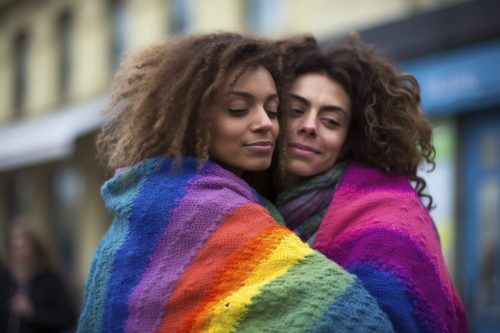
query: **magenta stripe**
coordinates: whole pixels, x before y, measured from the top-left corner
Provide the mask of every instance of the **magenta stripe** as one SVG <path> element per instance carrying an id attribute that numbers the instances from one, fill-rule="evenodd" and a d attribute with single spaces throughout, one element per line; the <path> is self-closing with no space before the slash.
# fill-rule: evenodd
<path id="1" fill-rule="evenodd" d="M 359 193 L 354 194 L 342 187 L 336 193 L 321 225 L 315 243 L 315 247 L 324 248 L 336 243 L 338 237 L 342 237 L 347 233 L 355 232 L 376 226 L 390 230 L 394 229 L 405 230 L 407 234 L 412 235 L 419 239 L 421 247 L 432 253 L 439 253 L 441 250 L 434 227 L 428 213 L 414 194 L 402 193 L 396 196 L 393 192 L 379 191 Z M 444 267 L 440 272 L 443 276 L 449 275 Z"/>
<path id="2" fill-rule="evenodd" d="M 352 163 L 346 170 L 340 181 L 338 188 L 342 186 L 347 186 L 352 189 L 355 189 L 360 192 L 370 191 L 374 189 L 378 191 L 383 190 L 381 191 L 401 192 L 399 193 L 408 192 L 415 193 L 410 183 L 406 177 L 382 171 L 378 169 L 369 167 L 356 163 Z"/>
<path id="3" fill-rule="evenodd" d="M 415 300 L 420 300 L 418 306 L 423 316 L 436 327 L 446 325 L 450 331 L 456 331 L 454 324 L 459 323 L 456 312 L 449 308 L 456 304 L 457 295 L 443 259 L 436 232 L 429 214 L 406 178 L 353 163 L 346 171 L 340 182 L 318 233 L 314 247 L 322 252 L 342 266 L 352 265 L 358 260 L 375 262 L 384 271 L 397 270 L 397 274 L 405 280 Z M 439 324 L 438 316 L 443 321 Z M 459 306 L 456 311 L 464 309 Z M 431 315 L 434 310 L 436 315 Z"/>
<path id="4" fill-rule="evenodd" d="M 168 227 L 164 237 L 156 249 L 146 270 L 137 286 L 134 290 L 129 300 L 129 317 L 126 324 L 125 332 L 155 332 L 160 324 L 165 312 L 165 303 L 172 293 L 178 281 L 195 256 L 218 226 L 230 212 L 249 202 L 257 202 L 255 195 L 243 181 L 227 171 L 217 167 L 210 167 L 210 175 L 198 177 L 191 181 L 181 202 L 170 218 L 171 223 Z M 242 195 L 237 197 L 236 193 Z M 201 210 L 204 214 L 200 215 Z"/>
<path id="5" fill-rule="evenodd" d="M 416 240 L 412 239 L 406 234 L 397 231 L 377 227 L 354 234 L 347 235 L 335 241 L 335 245 L 327 250 L 322 252 L 328 257 L 349 270 L 359 262 L 371 262 L 371 266 L 381 271 L 394 273 L 404 282 L 409 294 L 415 302 L 421 318 L 429 323 L 431 327 L 442 329 L 445 324 L 449 332 L 457 330 L 454 326 L 458 321 L 455 316 L 447 315 L 445 311 L 454 303 L 450 281 L 441 279 L 438 272 L 436 255 L 423 251 L 421 247 L 416 244 Z"/>
<path id="6" fill-rule="evenodd" d="M 375 170 L 355 165 L 347 170 L 340 183 L 318 232 L 314 247 L 320 249 L 327 249 L 332 244 L 336 244 L 340 241 L 337 238 L 376 226 L 388 230 L 403 230 L 409 235 L 418 240 L 421 249 L 430 253 L 439 254 L 436 259 L 439 261 L 438 270 L 441 279 L 446 279 L 449 275 L 441 255 L 441 250 L 431 218 L 415 192 L 411 188 L 407 180 L 403 177 L 398 177 Z M 365 175 L 358 179 L 356 173 Z M 364 187 L 358 188 L 361 183 Z"/>

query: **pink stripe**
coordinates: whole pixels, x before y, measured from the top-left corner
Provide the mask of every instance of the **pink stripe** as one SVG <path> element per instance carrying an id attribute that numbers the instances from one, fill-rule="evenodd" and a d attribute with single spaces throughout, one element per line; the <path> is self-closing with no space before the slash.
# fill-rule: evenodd
<path id="1" fill-rule="evenodd" d="M 350 167 L 346 172 L 340 183 L 323 221 L 329 221 L 321 224 L 314 246 L 319 249 L 328 250 L 328 247 L 339 242 L 338 238 L 346 234 L 353 233 L 375 226 L 389 230 L 403 230 L 426 252 L 435 254 L 438 266 L 440 279 L 447 282 L 448 290 L 452 283 L 449 276 L 433 224 L 427 211 L 418 198 L 408 182 L 388 175 L 368 169 L 369 173 L 361 168 Z M 355 174 L 359 169 L 367 175 L 359 178 L 372 180 L 374 183 L 362 182 L 353 179 Z M 379 188 L 381 183 L 385 183 L 383 191 Z M 359 188 L 362 183 L 365 188 Z M 396 190 L 401 187 L 401 191 Z"/>
<path id="2" fill-rule="evenodd" d="M 403 274 L 414 273 L 413 266 L 432 275 L 439 281 L 439 288 L 443 288 L 450 302 L 442 308 L 450 311 L 457 294 L 446 267 L 434 226 L 428 212 L 406 178 L 379 171 L 375 169 L 354 164 L 346 170 L 336 191 L 317 236 L 314 247 L 342 265 L 339 261 L 342 255 L 346 261 L 350 258 L 372 258 L 382 262 L 392 263 L 404 270 Z M 419 288 L 424 281 L 415 276 L 413 280 Z M 464 311 L 461 303 L 456 312 Z M 358 237 L 356 242 L 351 242 L 354 236 Z M 451 317 L 457 316 L 455 312 Z"/>
<path id="3" fill-rule="evenodd" d="M 180 204 L 175 210 L 170 218 L 171 222 L 167 229 L 164 237 L 155 251 L 148 266 L 139 283 L 132 293 L 129 300 L 129 317 L 126 324 L 125 332 L 155 332 L 159 326 L 164 315 L 165 303 L 171 295 L 180 277 L 210 236 L 223 221 L 225 216 L 235 209 L 251 201 L 257 201 L 250 188 L 234 175 L 220 168 L 213 168 L 210 175 L 196 178 L 190 184 Z"/>

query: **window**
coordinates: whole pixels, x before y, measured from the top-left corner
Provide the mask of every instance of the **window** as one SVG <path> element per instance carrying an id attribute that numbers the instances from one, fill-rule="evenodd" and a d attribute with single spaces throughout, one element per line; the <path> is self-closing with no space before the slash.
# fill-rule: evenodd
<path id="1" fill-rule="evenodd" d="M 282 0 L 246 0 L 247 18 L 247 25 L 249 30 L 256 33 L 272 33 L 279 30 L 285 21 L 285 2 Z"/>
<path id="2" fill-rule="evenodd" d="M 68 94 L 71 76 L 71 52 L 72 46 L 73 24 L 73 19 L 71 13 L 67 10 L 62 12 L 58 19 L 57 25 L 58 23 L 59 55 L 58 61 L 59 66 L 58 91 L 62 101 L 66 100 Z"/>
<path id="3" fill-rule="evenodd" d="M 169 0 L 170 6 L 170 33 L 175 34 L 181 34 L 190 32 L 191 20 L 191 16 L 193 4 L 193 0 Z"/>
<path id="4" fill-rule="evenodd" d="M 25 106 L 27 91 L 28 62 L 29 44 L 28 36 L 25 31 L 21 31 L 15 36 L 13 45 L 14 73 L 14 118 L 19 118 L 23 115 Z"/>
<path id="5" fill-rule="evenodd" d="M 125 51 L 126 39 L 126 18 L 126 0 L 110 0 L 111 38 L 111 64 L 113 71 L 117 70 L 119 66 L 123 52 Z"/>

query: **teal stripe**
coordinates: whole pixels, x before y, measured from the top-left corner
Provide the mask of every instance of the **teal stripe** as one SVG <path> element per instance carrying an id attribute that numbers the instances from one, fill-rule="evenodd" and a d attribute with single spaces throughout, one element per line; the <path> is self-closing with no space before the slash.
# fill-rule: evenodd
<path id="1" fill-rule="evenodd" d="M 276 206 L 270 201 L 265 197 L 261 195 L 259 195 L 259 199 L 260 199 L 263 205 L 268 211 L 276 222 L 280 225 L 286 227 L 286 224 L 281 214 Z"/>
<path id="2" fill-rule="evenodd" d="M 126 175 L 118 175 L 111 179 L 102 186 L 102 194 L 107 203 L 112 201 L 106 199 L 115 191 L 122 194 L 118 197 L 113 196 L 113 206 L 106 207 L 116 215 L 123 216 L 119 218 L 121 223 L 113 222 L 108 231 L 100 243 L 94 255 L 92 266 L 85 288 L 85 297 L 82 308 L 78 332 L 100 332 L 102 325 L 101 323 L 104 311 L 105 297 L 112 272 L 116 253 L 123 245 L 127 237 L 129 230 L 129 223 L 128 218 L 130 217 L 132 204 L 139 195 L 148 177 L 157 165 L 157 160 L 151 158 L 125 172 Z M 101 268 L 97 273 L 94 269 L 94 267 Z M 126 209 L 118 211 L 118 207 Z M 128 180 L 125 184 L 124 179 Z"/>
<path id="3" fill-rule="evenodd" d="M 235 332 L 281 332 L 285 328 L 287 333 L 304 332 L 314 323 L 321 320 L 326 312 L 341 294 L 355 282 L 354 277 L 320 254 L 315 253 L 305 257 L 281 276 L 275 279 L 261 288 L 261 293 L 253 298 L 244 316 L 237 326 Z"/>
<path id="4" fill-rule="evenodd" d="M 314 322 L 307 333 L 315 333 L 342 332 L 375 332 L 379 333 L 388 332 L 393 332 L 392 326 L 386 314 L 382 312 L 374 298 L 362 287 L 361 283 L 357 280 L 354 284 L 345 290 L 344 293 L 337 298 L 335 303 L 330 306 L 320 320 Z"/>

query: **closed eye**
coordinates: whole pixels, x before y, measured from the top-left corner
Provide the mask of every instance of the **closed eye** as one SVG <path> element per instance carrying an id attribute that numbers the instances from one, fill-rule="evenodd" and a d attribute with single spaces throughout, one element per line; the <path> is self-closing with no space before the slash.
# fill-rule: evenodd
<path id="1" fill-rule="evenodd" d="M 245 108 L 243 109 L 229 108 L 228 110 L 231 115 L 236 117 L 243 116 L 248 113 L 248 109 Z"/>
<path id="2" fill-rule="evenodd" d="M 305 114 L 304 113 L 304 111 L 300 109 L 296 108 L 291 108 L 291 110 L 290 110 L 292 114 L 299 115 Z"/>
<path id="3" fill-rule="evenodd" d="M 272 119 L 279 117 L 278 116 L 278 112 L 276 111 L 270 110 L 266 110 L 266 112 L 271 120 Z"/>

